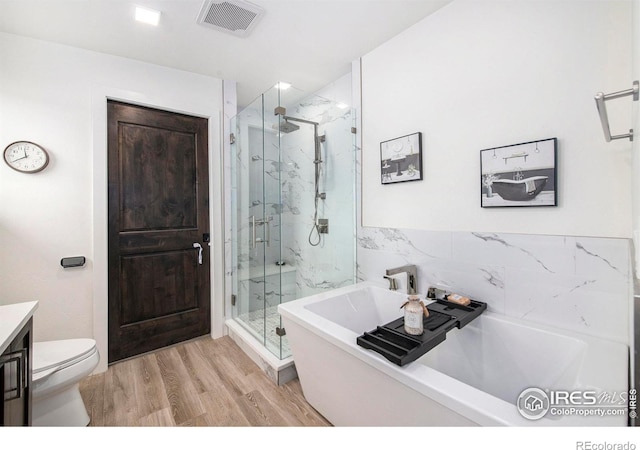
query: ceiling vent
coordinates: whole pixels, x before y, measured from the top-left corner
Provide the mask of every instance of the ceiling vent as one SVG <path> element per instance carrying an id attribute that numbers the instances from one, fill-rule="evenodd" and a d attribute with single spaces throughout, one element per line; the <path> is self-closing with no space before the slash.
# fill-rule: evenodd
<path id="1" fill-rule="evenodd" d="M 244 37 L 248 35 L 265 11 L 260 7 L 251 3 L 241 0 L 221 1 L 209 0 L 205 0 L 201 10 L 197 18 L 197 23 L 209 27 L 240 37 Z"/>

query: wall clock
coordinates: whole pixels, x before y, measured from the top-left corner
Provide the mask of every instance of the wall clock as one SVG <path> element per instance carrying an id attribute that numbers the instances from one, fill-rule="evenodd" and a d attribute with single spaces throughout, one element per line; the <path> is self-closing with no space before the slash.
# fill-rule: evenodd
<path id="1" fill-rule="evenodd" d="M 27 173 L 35 173 L 43 170 L 49 164 L 49 156 L 46 150 L 39 145 L 28 141 L 17 141 L 7 146 L 4 151 L 4 160 L 9 167 L 20 172 Z"/>

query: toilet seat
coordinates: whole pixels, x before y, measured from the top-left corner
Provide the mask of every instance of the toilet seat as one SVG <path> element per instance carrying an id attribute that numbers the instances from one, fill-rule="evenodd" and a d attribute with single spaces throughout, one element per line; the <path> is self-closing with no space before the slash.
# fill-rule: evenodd
<path id="1" fill-rule="evenodd" d="M 63 340 L 33 343 L 32 362 L 32 392 L 33 404 L 32 425 L 37 426 L 86 426 L 90 420 L 81 395 L 79 389 L 80 382 L 92 373 L 99 363 L 100 356 L 94 339 L 70 339 Z"/>
<path id="2" fill-rule="evenodd" d="M 79 338 L 81 339 L 72 339 L 42 342 L 34 342 L 33 347 L 33 382 L 43 379 L 56 372 L 78 363 L 92 356 L 97 352 L 96 343 L 94 339 Z"/>

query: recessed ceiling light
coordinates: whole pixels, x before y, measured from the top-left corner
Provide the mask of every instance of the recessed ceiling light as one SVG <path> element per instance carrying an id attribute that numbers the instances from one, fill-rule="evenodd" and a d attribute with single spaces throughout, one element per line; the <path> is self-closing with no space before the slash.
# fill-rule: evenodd
<path id="1" fill-rule="evenodd" d="M 275 87 L 280 90 L 286 90 L 290 88 L 291 86 L 291 84 L 289 83 L 283 82 L 280 82 L 276 83 Z"/>
<path id="2" fill-rule="evenodd" d="M 156 10 L 151 9 L 138 6 L 136 6 L 135 15 L 135 19 L 140 22 L 146 23 L 155 26 L 157 26 L 159 23 L 161 12 Z"/>

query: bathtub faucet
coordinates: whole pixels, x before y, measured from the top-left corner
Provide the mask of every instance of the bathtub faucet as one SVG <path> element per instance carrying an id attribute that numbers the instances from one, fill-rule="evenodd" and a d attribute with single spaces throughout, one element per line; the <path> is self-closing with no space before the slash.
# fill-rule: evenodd
<path id="1" fill-rule="evenodd" d="M 385 278 L 388 278 L 389 276 L 401 273 L 407 273 L 407 294 L 412 295 L 417 294 L 417 267 L 414 265 L 407 265 L 391 269 L 387 269 Z"/>
<path id="2" fill-rule="evenodd" d="M 386 275 L 383 277 L 389 281 L 389 290 L 390 290 L 394 291 L 398 289 L 397 284 L 397 280 L 394 278 L 387 275 Z"/>

